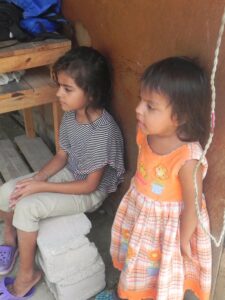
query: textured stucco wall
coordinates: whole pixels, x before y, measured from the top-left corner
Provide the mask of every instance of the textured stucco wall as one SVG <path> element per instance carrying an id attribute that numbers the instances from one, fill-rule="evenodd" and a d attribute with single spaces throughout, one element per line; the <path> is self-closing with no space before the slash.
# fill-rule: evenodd
<path id="1" fill-rule="evenodd" d="M 210 74 L 212 65 L 217 36 L 223 11 L 224 1 L 216 0 L 140 0 L 63 0 L 63 10 L 66 17 L 84 26 L 89 34 L 92 45 L 107 55 L 114 67 L 114 92 L 113 109 L 115 117 L 120 124 L 126 140 L 127 179 L 124 185 L 124 191 L 127 187 L 128 182 L 135 170 L 137 149 L 135 143 L 135 107 L 138 101 L 139 86 L 138 81 L 140 75 L 146 66 L 156 60 L 173 55 L 186 55 L 198 57 Z M 216 118 L 216 131 L 212 146 L 208 154 L 209 164 L 209 170 L 206 182 L 205 188 L 213 232 L 218 233 L 221 227 L 223 210 L 225 206 L 225 191 L 224 187 L 225 171 L 225 140 L 224 129 L 225 121 L 224 117 L 225 103 L 224 99 L 225 93 L 225 38 L 224 36 L 216 80 L 217 95 Z M 214 258 L 218 258 L 218 251 L 214 249 Z"/>

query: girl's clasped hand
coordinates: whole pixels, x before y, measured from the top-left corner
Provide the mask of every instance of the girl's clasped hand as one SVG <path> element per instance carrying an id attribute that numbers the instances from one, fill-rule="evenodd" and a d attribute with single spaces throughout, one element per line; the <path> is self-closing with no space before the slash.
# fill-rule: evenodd
<path id="1" fill-rule="evenodd" d="M 23 198 L 29 195 L 30 195 L 41 192 L 44 190 L 44 186 L 43 186 L 45 181 L 43 181 L 36 179 L 33 175 L 32 177 L 20 181 L 16 183 L 16 185 L 14 191 L 11 193 L 9 201 L 9 207 L 13 209 L 14 209 L 17 202 Z"/>

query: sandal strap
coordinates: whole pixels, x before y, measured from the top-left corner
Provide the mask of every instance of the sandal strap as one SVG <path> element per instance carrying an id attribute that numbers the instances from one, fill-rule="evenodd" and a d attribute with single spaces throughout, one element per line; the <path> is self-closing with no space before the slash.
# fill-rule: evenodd
<path id="1" fill-rule="evenodd" d="M 0 285 L 0 300 L 23 300 L 28 298 L 33 295 L 34 291 L 34 288 L 31 289 L 25 296 L 21 297 L 15 296 L 10 293 L 7 288 L 7 286 L 13 284 L 15 280 L 15 278 L 11 277 L 5 277 L 1 280 Z"/>

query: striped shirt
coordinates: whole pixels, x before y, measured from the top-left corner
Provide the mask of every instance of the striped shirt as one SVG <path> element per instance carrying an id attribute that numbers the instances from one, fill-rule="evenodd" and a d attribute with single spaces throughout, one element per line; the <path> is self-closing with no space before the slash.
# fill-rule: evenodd
<path id="1" fill-rule="evenodd" d="M 98 190 L 108 193 L 114 192 L 117 188 L 118 184 L 123 181 L 124 167 L 124 162 L 123 157 L 124 147 L 121 132 L 118 126 L 111 115 L 105 110 L 103 110 L 102 116 L 92 123 L 90 124 L 81 124 L 76 121 L 75 111 L 65 112 L 62 119 L 59 138 L 60 146 L 68 155 L 68 159 L 66 167 L 72 172 L 75 180 L 83 180 L 91 173 L 101 168 L 105 167 L 104 173 L 98 188 Z"/>

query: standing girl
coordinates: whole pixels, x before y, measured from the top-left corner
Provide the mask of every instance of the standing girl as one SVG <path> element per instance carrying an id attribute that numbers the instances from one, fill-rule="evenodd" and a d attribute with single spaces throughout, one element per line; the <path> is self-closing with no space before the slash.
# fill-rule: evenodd
<path id="1" fill-rule="evenodd" d="M 80 47 L 68 52 L 55 63 L 54 72 L 59 86 L 57 96 L 62 108 L 65 112 L 60 127 L 60 149 L 50 162 L 45 165 L 40 171 L 25 178 L 12 180 L 2 186 L 0 190 L 0 203 L 1 215 L 5 222 L 4 235 L 4 245 L 0 246 L 0 274 L 7 274 L 12 269 L 19 249 L 20 259 L 19 269 L 15 280 L 8 278 L 3 280 L 0 285 L 1 289 L 0 300 L 8 294 L 7 284 L 11 294 L 17 296 L 11 299 L 18 299 L 22 296 L 31 294 L 31 289 L 41 278 L 40 271 L 35 270 L 34 263 L 37 236 L 39 227 L 39 220 L 50 217 L 75 214 L 95 210 L 100 206 L 109 193 L 114 192 L 123 178 L 124 171 L 123 156 L 123 142 L 120 130 L 112 117 L 105 109 L 108 103 L 111 87 L 110 73 L 106 60 L 98 51 L 88 47 Z"/>
<path id="2" fill-rule="evenodd" d="M 200 225 L 195 209 L 195 193 L 193 179 L 193 171 L 202 154 L 200 143 L 204 144 L 209 128 L 209 108 L 208 85 L 204 72 L 198 65 L 188 58 L 180 57 L 171 57 L 158 62 L 147 68 L 143 75 L 141 83 L 140 100 L 136 110 L 138 127 L 137 132 L 137 142 L 139 150 L 136 174 L 132 180 L 130 188 L 124 197 L 119 207 L 113 224 L 112 233 L 111 253 L 114 265 L 121 273 L 118 289 L 119 298 L 136 300 L 145 299 L 170 300 L 182 300 L 186 289 L 190 289 L 202 300 L 209 299 L 211 282 L 211 248 L 210 239 Z M 206 174 L 207 163 L 204 159 L 197 173 L 198 199 L 204 224 L 209 229 L 209 223 L 205 201 L 202 191 L 202 182 Z"/>

